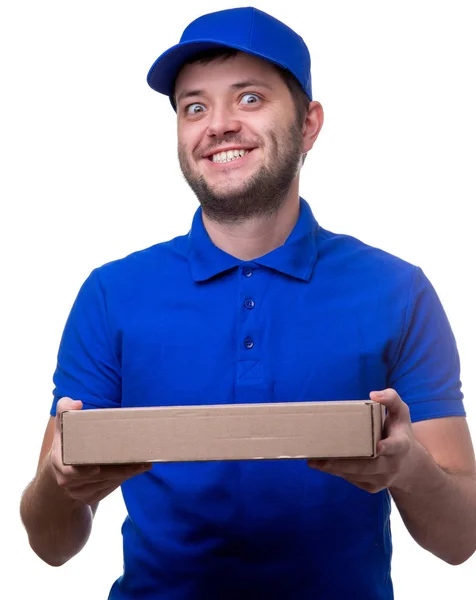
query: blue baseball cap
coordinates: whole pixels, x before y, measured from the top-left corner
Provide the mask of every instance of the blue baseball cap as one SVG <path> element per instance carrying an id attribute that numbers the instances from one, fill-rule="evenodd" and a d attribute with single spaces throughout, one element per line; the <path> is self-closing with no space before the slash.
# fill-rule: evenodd
<path id="1" fill-rule="evenodd" d="M 232 48 L 259 57 L 291 72 L 300 84 L 311 101 L 312 99 L 311 68 L 310 53 L 303 39 L 288 26 L 266 13 L 253 7 L 228 9 L 203 15 L 195 20 L 186 27 L 178 44 L 168 49 L 154 62 L 147 75 L 147 81 L 152 89 L 169 97 L 174 107 L 172 96 L 177 75 L 185 62 L 199 52 L 216 48 Z"/>

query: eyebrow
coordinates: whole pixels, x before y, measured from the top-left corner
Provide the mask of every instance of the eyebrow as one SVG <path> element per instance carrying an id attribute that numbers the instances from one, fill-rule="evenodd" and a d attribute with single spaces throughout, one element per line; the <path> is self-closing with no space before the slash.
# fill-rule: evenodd
<path id="1" fill-rule="evenodd" d="M 251 78 L 246 80 L 235 83 L 229 87 L 233 90 L 239 90 L 244 89 L 250 87 L 262 87 L 267 89 L 272 90 L 273 88 L 269 83 L 263 80 L 256 78 Z M 185 90 L 180 93 L 176 100 L 176 103 L 179 104 L 181 100 L 186 98 L 204 95 L 204 90 L 198 89 L 192 89 L 190 90 Z"/>

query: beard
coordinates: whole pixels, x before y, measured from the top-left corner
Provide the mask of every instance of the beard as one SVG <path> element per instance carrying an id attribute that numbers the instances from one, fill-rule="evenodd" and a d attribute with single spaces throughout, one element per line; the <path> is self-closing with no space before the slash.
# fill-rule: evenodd
<path id="1" fill-rule="evenodd" d="M 197 197 L 205 214 L 212 220 L 222 223 L 238 223 L 253 218 L 274 215 L 284 203 L 293 181 L 298 173 L 302 158 L 302 132 L 296 120 L 287 129 L 277 128 L 269 132 L 271 165 L 267 167 L 263 165 L 240 186 L 230 182 L 229 186 L 225 184 L 221 190 L 215 191 L 209 186 L 202 175 L 197 175 L 192 169 L 183 145 L 178 145 L 178 156 L 181 170 L 187 182 Z M 247 144 L 235 134 L 224 135 L 216 146 L 230 145 L 243 146 Z"/>

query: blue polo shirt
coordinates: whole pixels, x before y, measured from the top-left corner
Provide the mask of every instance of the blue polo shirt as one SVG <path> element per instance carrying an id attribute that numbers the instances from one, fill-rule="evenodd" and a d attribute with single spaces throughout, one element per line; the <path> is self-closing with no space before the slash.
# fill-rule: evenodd
<path id="1" fill-rule="evenodd" d="M 440 301 L 421 269 L 347 235 L 334 234 L 318 225 L 306 200 L 300 199 L 300 218 L 285 244 L 255 261 L 240 261 L 215 247 L 203 226 L 201 208 L 196 211 L 190 233 L 96 268 L 82 286 L 67 321 L 59 350 L 52 413 L 60 396 L 83 400 L 84 408 L 367 399 L 370 391 L 392 386 L 410 406 L 412 421 L 464 415 L 457 347 Z M 128 480 L 121 486 L 128 514 L 123 525 L 124 572 L 111 587 L 110 600 L 264 600 L 350 600 L 390 600 L 393 596 L 391 577 L 390 497 L 386 490 L 372 495 L 334 476 L 309 469 L 305 460 L 255 461 L 155 464 L 151 471 Z"/>

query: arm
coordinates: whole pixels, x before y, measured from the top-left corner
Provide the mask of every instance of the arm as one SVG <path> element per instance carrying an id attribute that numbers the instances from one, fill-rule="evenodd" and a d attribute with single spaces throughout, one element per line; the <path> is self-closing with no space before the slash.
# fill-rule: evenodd
<path id="1" fill-rule="evenodd" d="M 26 489 L 21 499 L 20 514 L 28 535 L 30 545 L 39 557 L 52 566 L 60 566 L 79 552 L 87 542 L 91 531 L 93 518 L 99 501 L 116 489 L 125 479 L 150 469 L 150 465 L 122 465 L 118 467 L 79 467 L 63 466 L 61 458 L 60 417 L 62 410 L 80 409 L 82 404 L 63 397 L 58 403 L 57 416 L 51 417 L 46 429 L 36 476 Z"/>
<path id="2" fill-rule="evenodd" d="M 465 417 L 452 417 L 419 422 L 413 425 L 414 447 L 407 459 L 408 464 L 414 464 L 412 471 L 396 480 L 390 491 L 405 524 L 412 537 L 423 547 L 452 564 L 460 564 L 470 557 L 476 549 L 476 473 L 473 447 Z"/>
<path id="3" fill-rule="evenodd" d="M 388 488 L 412 537 L 423 547 L 450 564 L 460 564 L 469 558 L 476 550 L 476 472 L 472 442 L 464 417 L 449 417 L 411 424 L 408 407 L 393 389 L 388 389 L 383 392 L 373 392 L 370 398 L 385 405 L 388 412 L 385 424 L 386 437 L 378 443 L 378 458 L 366 460 L 347 460 L 309 461 L 310 466 L 341 477 L 372 494 Z"/>
<path id="4" fill-rule="evenodd" d="M 45 433 L 40 455 L 36 476 L 26 489 L 21 499 L 20 512 L 22 520 L 28 534 L 30 546 L 43 560 L 52 566 L 60 566 L 80 551 L 88 539 L 91 529 L 93 516 L 98 504 L 91 506 L 72 499 L 66 491 L 57 485 L 51 462 L 57 417 L 50 417 Z"/>

